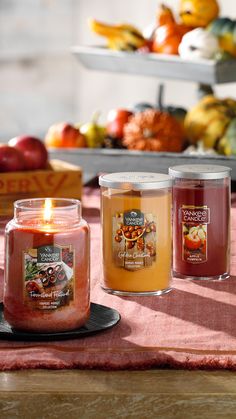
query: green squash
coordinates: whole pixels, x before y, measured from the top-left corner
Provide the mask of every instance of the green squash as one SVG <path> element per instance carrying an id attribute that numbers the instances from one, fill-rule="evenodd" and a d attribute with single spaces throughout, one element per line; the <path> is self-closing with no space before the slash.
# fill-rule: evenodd
<path id="1" fill-rule="evenodd" d="M 213 34 L 218 37 L 220 47 L 222 50 L 227 52 L 233 56 L 236 57 L 236 20 L 233 20 L 229 18 L 225 18 L 221 17 L 211 22 L 212 23 L 208 26 L 208 30 Z"/>
<path id="2" fill-rule="evenodd" d="M 187 113 L 187 110 L 184 108 L 171 105 L 165 106 L 164 105 L 164 84 L 160 84 L 158 89 L 157 98 L 157 109 L 161 111 L 169 113 L 172 116 L 179 122 L 182 127 L 183 128 L 185 117 Z"/>

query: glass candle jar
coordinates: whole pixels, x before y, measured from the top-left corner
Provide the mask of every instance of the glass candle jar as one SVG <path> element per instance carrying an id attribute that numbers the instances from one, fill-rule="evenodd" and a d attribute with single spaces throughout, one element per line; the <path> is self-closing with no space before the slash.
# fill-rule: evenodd
<path id="1" fill-rule="evenodd" d="M 229 276 L 230 242 L 230 168 L 222 166 L 213 165 L 184 165 L 170 168 L 168 173 L 174 178 L 173 193 L 173 267 L 174 275 L 181 278 L 187 277 L 191 279 L 224 279 Z"/>
<path id="2" fill-rule="evenodd" d="M 14 218 L 6 226 L 5 278 L 4 297 L 4 316 L 11 326 L 17 329 L 34 332 L 59 332 L 71 330 L 82 326 L 89 317 L 90 304 L 89 291 L 89 229 L 87 224 L 81 217 L 81 205 L 79 200 L 50 198 L 21 200 L 14 203 Z"/>
<path id="3" fill-rule="evenodd" d="M 116 173 L 100 176 L 99 181 L 101 188 L 102 214 L 103 270 L 103 281 L 102 286 L 105 291 L 115 294 L 124 295 L 161 295 L 170 290 L 169 286 L 171 274 L 171 191 L 172 181 L 170 176 L 162 174 L 148 173 Z"/>

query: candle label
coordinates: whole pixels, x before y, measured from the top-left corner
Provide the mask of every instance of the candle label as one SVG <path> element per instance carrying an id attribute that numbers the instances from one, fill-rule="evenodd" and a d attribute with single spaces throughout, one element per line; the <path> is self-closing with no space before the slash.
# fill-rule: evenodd
<path id="1" fill-rule="evenodd" d="M 132 209 L 123 213 L 117 213 L 113 216 L 112 223 L 112 230 L 113 232 L 112 237 L 113 259 L 116 266 L 121 267 L 127 270 L 135 271 L 141 269 L 151 266 L 156 260 L 156 217 L 152 214 L 145 214 L 136 209 Z"/>
<path id="2" fill-rule="evenodd" d="M 47 310 L 54 310 L 69 305 L 74 298 L 74 251 L 72 246 L 47 245 L 36 248 L 31 248 L 23 252 L 23 267 L 24 271 L 23 275 L 24 279 L 24 301 L 34 309 Z"/>
<path id="3" fill-rule="evenodd" d="M 210 209 L 206 206 L 191 206 L 183 205 L 180 209 L 180 220 L 182 227 L 182 259 L 187 262 L 192 264 L 196 264 L 203 263 L 207 261 L 207 227 L 210 222 Z"/>

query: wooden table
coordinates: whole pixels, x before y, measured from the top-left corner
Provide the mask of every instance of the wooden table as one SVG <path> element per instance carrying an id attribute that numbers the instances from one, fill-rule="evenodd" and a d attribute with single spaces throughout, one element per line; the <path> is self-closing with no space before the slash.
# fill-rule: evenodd
<path id="1" fill-rule="evenodd" d="M 114 372 L 71 370 L 54 371 L 50 370 L 30 370 L 0 373 L 0 419 L 67 418 L 71 419 L 104 418 L 108 419 L 123 418 L 155 418 L 170 419 L 213 418 L 236 419 L 236 374 L 228 371 L 218 371 L 210 372 L 206 371 L 164 370 L 136 371 L 122 371 Z"/>

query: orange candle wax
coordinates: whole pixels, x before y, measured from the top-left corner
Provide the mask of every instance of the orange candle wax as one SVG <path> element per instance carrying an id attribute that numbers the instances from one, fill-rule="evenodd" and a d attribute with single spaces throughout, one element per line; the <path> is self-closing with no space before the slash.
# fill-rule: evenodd
<path id="1" fill-rule="evenodd" d="M 169 290 L 171 270 L 171 179 L 168 175 L 146 173 L 116 173 L 100 177 L 102 208 L 103 259 L 103 280 L 102 287 L 108 292 L 125 295 L 137 294 L 142 295 L 150 294 L 161 295 Z"/>

